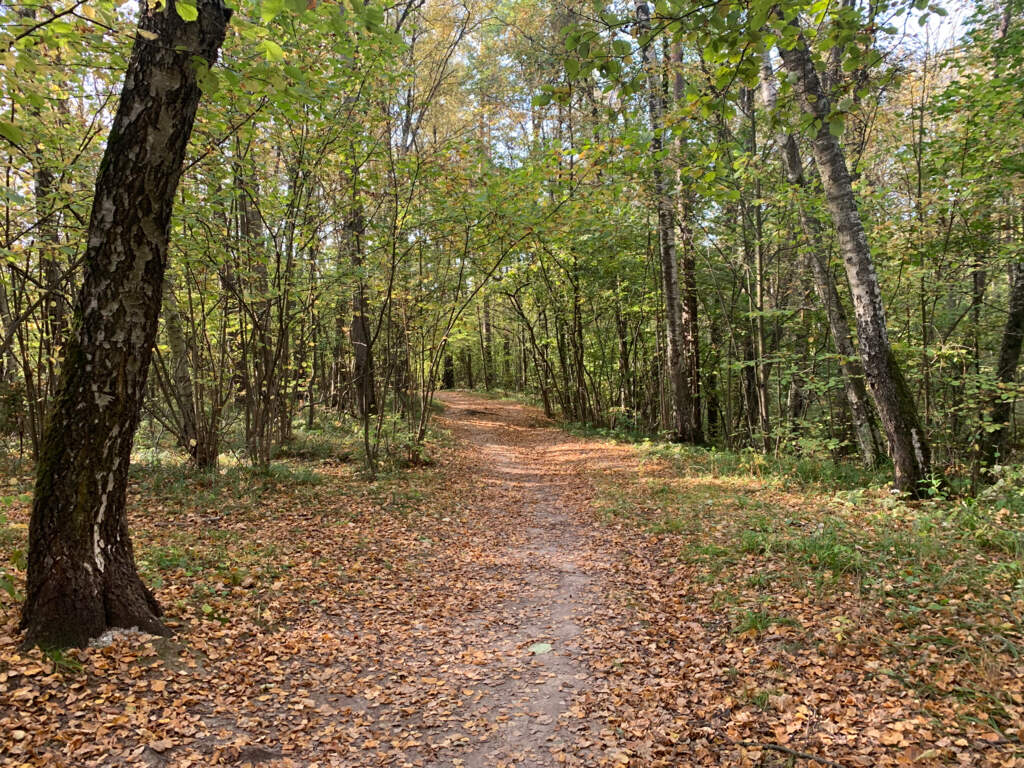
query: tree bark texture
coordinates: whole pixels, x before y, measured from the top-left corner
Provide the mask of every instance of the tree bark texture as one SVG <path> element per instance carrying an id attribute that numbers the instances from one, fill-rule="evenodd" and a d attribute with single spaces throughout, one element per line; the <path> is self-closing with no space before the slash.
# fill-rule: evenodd
<path id="1" fill-rule="evenodd" d="M 679 167 L 676 173 L 677 185 L 681 198 L 679 206 L 678 226 L 681 276 L 681 326 L 682 330 L 684 379 L 688 390 L 687 402 L 689 411 L 685 418 L 690 434 L 689 442 L 700 444 L 704 442 L 701 408 L 699 334 L 695 248 L 691 218 L 694 214 L 694 202 L 692 190 L 683 191 L 683 181 L 681 169 L 686 158 L 686 143 L 681 137 L 676 144 Z M 672 63 L 674 68 L 673 89 L 674 100 L 678 104 L 684 99 L 685 85 L 682 69 L 682 52 L 680 43 L 673 46 Z"/>
<path id="2" fill-rule="evenodd" d="M 863 372 L 853 340 L 846 312 L 827 264 L 824 225 L 802 200 L 797 208 L 802 230 L 810 250 L 808 257 L 816 293 L 825 311 L 830 334 L 840 359 L 839 363 L 844 390 L 863 464 L 868 467 L 876 466 L 884 454 L 884 446 L 877 431 L 866 389 Z M 803 191 L 809 186 L 803 171 L 803 163 L 795 137 L 790 132 L 778 136 L 779 151 L 788 182 Z M 762 92 L 764 101 L 769 108 L 774 108 L 776 102 L 775 81 L 768 53 L 765 51 L 762 61 Z"/>
<path id="3" fill-rule="evenodd" d="M 133 438 L 138 422 L 161 302 L 173 200 L 200 96 L 195 57 L 213 65 L 231 16 L 220 0 L 198 0 L 199 19 L 188 23 L 179 18 L 172 0 L 158 10 L 148 5 L 141 11 L 140 29 L 156 38 L 136 37 L 117 110 L 97 178 L 84 261 L 84 275 L 57 393 L 42 442 L 30 526 L 26 600 L 21 621 L 25 644 L 58 647 L 82 645 L 110 627 L 137 627 L 148 632 L 167 634 L 157 602 L 137 574 L 126 518 L 126 489 Z"/>
<path id="4" fill-rule="evenodd" d="M 364 280 L 360 277 L 353 295 L 353 320 L 350 332 L 350 337 L 353 349 L 353 377 L 356 393 L 356 403 L 359 417 L 365 421 L 377 412 L 375 370 L 372 343 L 373 339 L 368 316 L 368 302 Z M 345 225 L 345 238 L 351 265 L 357 270 L 361 270 L 363 265 L 362 245 L 361 240 L 365 225 L 361 202 L 357 196 Z"/>
<path id="5" fill-rule="evenodd" d="M 895 471 L 894 485 L 897 489 L 916 496 L 921 495 L 931 472 L 930 448 L 920 422 L 915 402 L 890 346 L 880 288 L 842 147 L 830 128 L 831 105 L 821 83 L 805 40 L 800 33 L 791 49 L 779 48 L 786 72 L 792 77 L 802 110 L 816 120 L 816 127 L 811 142 L 830 213 L 837 231 L 839 246 L 853 299 L 860 351 L 866 378 L 882 421 Z"/>

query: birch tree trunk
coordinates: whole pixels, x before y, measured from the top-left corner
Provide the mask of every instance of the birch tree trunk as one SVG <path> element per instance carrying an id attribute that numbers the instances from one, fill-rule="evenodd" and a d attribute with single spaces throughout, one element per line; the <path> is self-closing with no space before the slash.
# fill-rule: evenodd
<path id="1" fill-rule="evenodd" d="M 137 627 L 151 633 L 168 634 L 158 617 L 161 609 L 137 574 L 126 518 L 126 488 L 131 450 L 140 412 L 160 308 L 173 202 L 200 95 L 194 58 L 213 64 L 225 35 L 230 13 L 219 0 L 198 0 L 198 20 L 187 23 L 177 14 L 173 0 L 158 9 L 144 5 L 139 30 L 156 38 L 136 37 L 119 103 L 97 179 L 84 260 L 84 280 L 76 302 L 74 330 L 69 339 L 57 393 L 41 447 L 30 527 L 26 598 L 21 619 L 25 644 L 58 647 L 81 645 L 111 627 Z"/>
<path id="2" fill-rule="evenodd" d="M 864 465 L 868 467 L 876 466 L 884 454 L 884 447 L 874 421 L 864 381 L 863 368 L 859 363 L 845 310 L 824 256 L 826 249 L 823 225 L 816 215 L 801 201 L 798 207 L 800 223 L 810 251 L 808 258 L 816 292 L 825 310 L 829 330 L 840 359 L 839 363 L 845 396 L 849 407 L 859 451 Z M 799 148 L 793 135 L 785 132 L 779 136 L 777 142 L 783 166 L 788 182 L 802 191 L 808 188 Z M 768 52 L 764 51 L 762 59 L 762 97 L 769 109 L 774 109 L 777 100 L 774 76 Z"/>
<path id="3" fill-rule="evenodd" d="M 829 210 L 838 234 L 839 245 L 852 296 L 864 371 L 882 422 L 895 470 L 894 486 L 899 490 L 919 497 L 931 472 L 930 447 L 921 426 L 915 402 L 890 346 L 880 288 L 842 147 L 830 128 L 831 104 L 822 86 L 804 37 L 798 32 L 794 46 L 788 49 L 779 46 L 785 70 L 792 79 L 802 110 L 816 121 L 816 129 L 811 141 L 815 162 L 821 178 Z"/>

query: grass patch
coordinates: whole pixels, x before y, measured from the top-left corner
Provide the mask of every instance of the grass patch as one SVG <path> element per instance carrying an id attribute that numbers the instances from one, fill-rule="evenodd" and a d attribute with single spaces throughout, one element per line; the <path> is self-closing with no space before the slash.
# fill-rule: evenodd
<path id="1" fill-rule="evenodd" d="M 657 443 L 605 431 L 603 435 L 634 444 L 641 472 L 597 477 L 599 513 L 678 540 L 679 561 L 692 570 L 690 578 L 697 592 L 717 589 L 705 598 L 708 608 L 728 612 L 733 632 L 757 638 L 772 627 L 799 621 L 808 637 L 817 637 L 827 652 L 841 655 L 865 644 L 884 657 L 884 667 L 900 669 L 899 681 L 918 694 L 967 710 L 998 725 L 1018 705 L 1010 696 L 1024 660 L 1024 471 L 1002 479 L 976 498 L 941 498 L 911 503 L 889 493 L 883 475 L 827 460 L 768 457 Z M 573 428 L 577 433 L 602 434 L 601 430 Z"/>
<path id="2" fill-rule="evenodd" d="M 810 534 L 783 540 L 782 549 L 790 554 L 795 561 L 802 564 L 815 571 L 829 571 L 836 575 L 863 574 L 871 567 L 867 559 L 852 542 L 845 525 L 837 520 L 823 522 L 819 528 Z"/>
<path id="3" fill-rule="evenodd" d="M 743 634 L 748 633 L 756 635 L 760 634 L 775 626 L 799 627 L 800 623 L 792 617 L 781 615 L 775 615 L 763 610 L 747 610 L 741 612 L 734 617 L 733 630 L 736 634 Z"/>
<path id="4" fill-rule="evenodd" d="M 866 470 L 856 460 L 837 460 L 820 456 L 802 456 L 790 454 L 764 454 L 753 450 L 729 451 L 716 448 L 675 444 L 653 439 L 649 435 L 621 428 L 613 429 L 573 423 L 563 426 L 568 432 L 586 437 L 598 437 L 635 445 L 642 459 L 666 461 L 677 473 L 690 477 L 705 477 L 710 478 L 740 476 L 755 478 L 761 482 L 784 488 L 858 489 L 883 485 L 889 480 L 890 468 Z"/>

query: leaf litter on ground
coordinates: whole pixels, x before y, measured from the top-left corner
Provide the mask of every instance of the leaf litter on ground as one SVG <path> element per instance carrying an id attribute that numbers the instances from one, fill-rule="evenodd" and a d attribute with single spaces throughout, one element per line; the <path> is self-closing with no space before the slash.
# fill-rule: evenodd
<path id="1" fill-rule="evenodd" d="M 525 406 L 448 393 L 446 425 L 455 436 L 432 467 L 409 469 L 369 485 L 346 463 L 298 461 L 303 472 L 268 480 L 244 495 L 219 498 L 196 476 L 175 492 L 158 483 L 135 482 L 130 495 L 131 522 L 140 570 L 156 590 L 176 637 L 168 640 L 118 630 L 87 649 L 46 654 L 19 650 L 15 596 L 0 591 L 0 754 L 5 765 L 54 766 L 262 764 L 316 766 L 541 766 L 1024 765 L 1019 739 L 1024 698 L 1020 594 L 1013 592 L 1013 559 L 945 537 L 915 558 L 901 553 L 932 513 L 926 506 L 894 508 L 880 490 L 851 505 L 817 487 L 793 488 L 752 477 L 689 471 L 634 446 L 567 435 Z M 8 509 L 3 561 L 22 545 L 28 510 L 26 499 Z"/>

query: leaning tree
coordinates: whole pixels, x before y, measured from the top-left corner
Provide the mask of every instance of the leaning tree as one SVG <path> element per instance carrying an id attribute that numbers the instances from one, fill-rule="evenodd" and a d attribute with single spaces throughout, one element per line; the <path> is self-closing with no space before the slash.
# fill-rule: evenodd
<path id="1" fill-rule="evenodd" d="M 21 620 L 25 644 L 58 647 L 81 645 L 111 627 L 136 627 L 166 635 L 158 604 L 137 574 L 126 518 L 126 490 L 131 450 L 138 422 L 161 303 L 173 201 L 201 93 L 198 79 L 217 57 L 231 14 L 221 0 L 199 0 L 194 4 L 145 2 L 119 102 L 97 178 L 84 255 L 84 278 L 77 300 L 56 396 L 42 440 L 30 523 L 26 599 Z"/>

